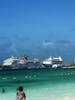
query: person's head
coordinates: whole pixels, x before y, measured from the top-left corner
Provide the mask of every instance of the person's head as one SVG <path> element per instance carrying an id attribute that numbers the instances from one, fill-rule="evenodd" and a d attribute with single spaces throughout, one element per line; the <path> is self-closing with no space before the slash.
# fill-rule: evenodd
<path id="1" fill-rule="evenodd" d="M 23 87 L 21 86 L 19 86 L 18 90 L 21 91 L 23 91 Z"/>
<path id="2" fill-rule="evenodd" d="M 5 93 L 5 89 L 3 87 L 2 92 L 3 93 Z"/>

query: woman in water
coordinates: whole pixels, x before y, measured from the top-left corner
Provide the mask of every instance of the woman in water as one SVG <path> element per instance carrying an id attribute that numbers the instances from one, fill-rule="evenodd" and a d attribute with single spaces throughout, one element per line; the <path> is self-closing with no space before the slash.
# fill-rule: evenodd
<path id="1" fill-rule="evenodd" d="M 24 91 L 23 92 L 23 87 L 21 85 L 18 89 L 18 91 L 16 95 L 16 100 L 26 100 L 26 95 Z"/>

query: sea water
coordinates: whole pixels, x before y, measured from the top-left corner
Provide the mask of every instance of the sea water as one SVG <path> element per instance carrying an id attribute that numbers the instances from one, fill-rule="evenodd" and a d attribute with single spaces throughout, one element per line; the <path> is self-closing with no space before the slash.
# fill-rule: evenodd
<path id="1" fill-rule="evenodd" d="M 75 69 L 55 69 L 51 70 L 47 69 L 41 69 L 37 70 L 30 70 L 14 71 L 8 71 L 0 72 L 0 100 L 16 100 L 16 94 L 18 86 L 21 86 L 21 84 L 24 88 L 24 90 L 26 94 L 26 100 L 75 100 Z M 2 92 L 3 87 L 5 89 L 5 93 Z"/>

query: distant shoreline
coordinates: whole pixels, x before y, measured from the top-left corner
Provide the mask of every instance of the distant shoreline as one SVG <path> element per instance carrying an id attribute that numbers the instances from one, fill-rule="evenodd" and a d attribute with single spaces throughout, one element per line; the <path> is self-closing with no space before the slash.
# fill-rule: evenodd
<path id="1" fill-rule="evenodd" d="M 49 69 L 47 70 L 51 70 L 64 69 L 75 69 L 75 65 L 71 65 L 73 66 L 67 66 L 56 68 L 29 68 L 31 69 L 25 68 L 20 68 L 14 69 L 8 68 L 2 69 L 4 68 L 0 68 L 0 71 L 18 71 L 22 70 L 20 71 L 25 70 L 42 70 L 43 69 L 44 70 Z"/>

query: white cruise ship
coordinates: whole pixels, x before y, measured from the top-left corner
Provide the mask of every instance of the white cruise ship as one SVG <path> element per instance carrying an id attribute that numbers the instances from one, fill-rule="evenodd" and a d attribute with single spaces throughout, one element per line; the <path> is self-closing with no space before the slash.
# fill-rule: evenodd
<path id="1" fill-rule="evenodd" d="M 53 62 L 58 62 L 62 63 L 63 61 L 63 60 L 60 56 L 58 57 L 53 57 Z"/>
<path id="2" fill-rule="evenodd" d="M 5 69 L 20 69 L 27 68 L 25 69 L 34 68 L 41 68 L 41 65 L 39 59 L 28 60 L 27 57 L 23 56 L 21 56 L 23 57 L 18 59 L 12 56 L 12 57 L 5 59 L 2 64 L 2 68 Z"/>
<path id="3" fill-rule="evenodd" d="M 4 60 L 2 65 L 5 66 L 10 66 L 14 64 L 15 63 L 17 63 L 18 59 L 12 56 L 11 57 Z"/>
<path id="4" fill-rule="evenodd" d="M 49 58 L 43 61 L 42 64 L 46 66 L 50 66 L 51 68 L 52 64 L 52 57 L 49 57 Z"/>
<path id="5" fill-rule="evenodd" d="M 50 57 L 42 62 L 43 65 L 53 68 L 61 67 L 63 64 L 63 60 L 60 56 L 58 57 L 52 57 L 54 58 Z"/>

